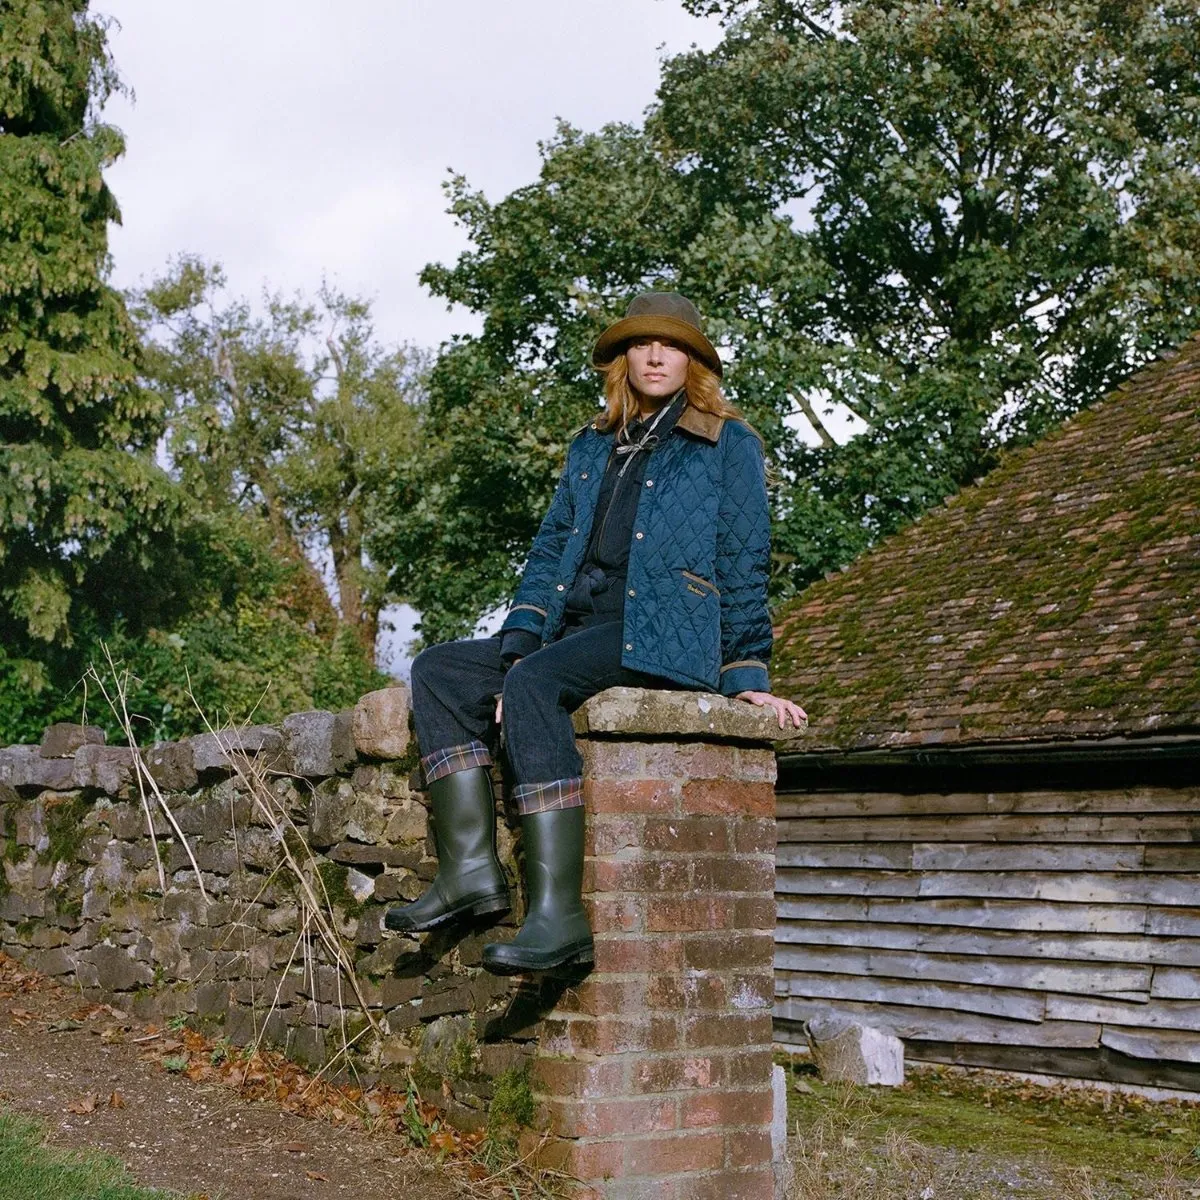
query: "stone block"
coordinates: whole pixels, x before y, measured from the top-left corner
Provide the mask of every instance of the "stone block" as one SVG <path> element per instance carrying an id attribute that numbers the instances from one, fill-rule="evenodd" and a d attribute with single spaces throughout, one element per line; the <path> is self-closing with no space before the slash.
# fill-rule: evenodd
<path id="1" fill-rule="evenodd" d="M 0 784 L 6 784 L 13 789 L 32 788 L 54 791 L 71 791 L 74 786 L 72 779 L 74 764 L 73 759 L 50 759 L 41 757 L 38 747 L 19 745 L 0 750 Z"/>
<path id="2" fill-rule="evenodd" d="M 165 792 L 188 792 L 197 786 L 198 778 L 194 763 L 194 748 L 189 742 L 169 742 L 156 745 L 143 752 L 143 759 L 151 775 L 161 790 Z"/>
<path id="3" fill-rule="evenodd" d="M 309 844 L 315 848 L 326 848 L 342 840 L 357 800 L 356 795 L 351 785 L 343 780 L 328 780 L 317 786 L 310 797 L 307 822 Z"/>
<path id="4" fill-rule="evenodd" d="M 363 696 L 353 710 L 353 737 L 357 752 L 364 757 L 389 760 L 402 758 L 408 750 L 410 739 L 409 725 L 410 695 L 406 687 L 393 687 L 372 692 Z"/>
<path id="5" fill-rule="evenodd" d="M 308 777 L 325 777 L 337 774 L 350 764 L 355 758 L 352 715 L 348 713 L 338 714 L 316 710 L 289 715 L 283 722 L 283 737 L 290 769 L 295 774 Z"/>
<path id="6" fill-rule="evenodd" d="M 210 771 L 232 771 L 230 756 L 235 754 L 263 759 L 264 765 L 272 766 L 283 752 L 283 735 L 272 726 L 261 725 L 227 730 L 196 736 L 188 740 L 191 747 L 193 769 L 199 774 Z"/>
<path id="7" fill-rule="evenodd" d="M 382 839 L 389 845 L 412 843 L 424 843 L 429 831 L 429 816 L 426 808 L 415 801 L 409 801 L 391 814 Z"/>
<path id="8" fill-rule="evenodd" d="M 620 734 L 629 736 L 664 735 L 672 737 L 682 736 L 703 739 L 726 739 L 787 744 L 804 734 L 804 729 L 792 729 L 782 737 L 772 710 L 712 693 L 617 687 L 599 693 L 584 704 L 574 715 L 575 729 L 580 733 Z"/>
<path id="9" fill-rule="evenodd" d="M 42 758 L 72 758 L 78 749 L 85 745 L 104 745 L 106 737 L 104 730 L 99 727 L 60 722 L 53 724 L 46 728 L 43 734 L 39 750 Z"/>
<path id="10" fill-rule="evenodd" d="M 831 1015 L 814 1017 L 807 1025 L 808 1039 L 813 1058 L 824 1080 L 867 1085 L 898 1086 L 904 1083 L 904 1043 L 895 1036 L 874 1028 L 858 1024 L 841 1017 Z"/>
<path id="11" fill-rule="evenodd" d="M 137 987 L 150 985 L 154 979 L 154 972 L 149 963 L 137 961 L 125 950 L 116 946 L 103 943 L 79 954 L 79 975 L 83 978 L 85 964 L 92 969 L 87 974 L 95 981 L 90 985 L 98 987 L 107 993 L 127 991 Z"/>
<path id="12" fill-rule="evenodd" d="M 74 760 L 73 782 L 75 787 L 99 790 L 113 796 L 127 792 L 135 783 L 133 752 L 127 747 L 110 747 L 101 745 L 89 744 L 81 747 L 76 754 Z"/>

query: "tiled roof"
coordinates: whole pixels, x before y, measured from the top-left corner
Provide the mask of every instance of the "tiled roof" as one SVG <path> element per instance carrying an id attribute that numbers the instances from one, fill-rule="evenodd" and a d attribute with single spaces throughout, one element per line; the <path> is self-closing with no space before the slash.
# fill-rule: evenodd
<path id="1" fill-rule="evenodd" d="M 938 744 L 1178 733 L 1200 727 L 1200 334 L 1173 356 L 1150 367 L 1036 444 L 1008 454 L 993 472 L 831 578 L 814 584 L 783 609 L 776 627 L 774 690 L 805 705 L 811 722 L 805 748 L 853 750 Z"/>

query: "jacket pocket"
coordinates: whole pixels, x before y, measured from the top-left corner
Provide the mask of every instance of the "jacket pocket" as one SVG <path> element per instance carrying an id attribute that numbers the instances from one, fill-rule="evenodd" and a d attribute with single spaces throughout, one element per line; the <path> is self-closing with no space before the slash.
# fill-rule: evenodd
<path id="1" fill-rule="evenodd" d="M 708 590 L 719 597 L 720 593 L 716 586 L 708 580 L 703 577 L 686 570 L 681 571 L 682 576 L 692 584 L 699 585 Z"/>

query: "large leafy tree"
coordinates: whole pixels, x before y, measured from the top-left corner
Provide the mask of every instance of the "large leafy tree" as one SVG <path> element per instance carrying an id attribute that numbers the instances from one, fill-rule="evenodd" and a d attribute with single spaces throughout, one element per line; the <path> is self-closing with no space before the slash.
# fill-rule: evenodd
<path id="1" fill-rule="evenodd" d="M 351 631 L 369 657 L 373 658 L 387 576 L 366 554 L 364 542 L 374 499 L 412 450 L 421 392 L 421 360 L 417 352 L 382 348 L 374 333 L 369 304 L 323 286 L 315 302 L 270 296 L 259 314 L 245 300 L 225 300 L 221 269 L 194 258 L 182 258 L 165 278 L 136 296 L 135 311 L 146 332 L 146 374 L 168 408 L 168 453 L 186 491 L 205 509 L 218 512 L 230 505 L 267 523 L 279 553 L 306 577 L 310 611 L 324 614 L 320 625 L 333 630 L 339 623 Z M 336 606 L 329 604 L 315 562 L 330 562 Z"/>
<path id="2" fill-rule="evenodd" d="M 568 428 L 586 417 L 596 391 L 586 366 L 587 344 L 638 287 L 667 284 L 695 297 L 729 356 L 728 389 L 767 438 L 777 466 L 775 596 L 783 596 L 915 516 L 986 469 L 1003 443 L 1036 435 L 1193 330 L 1200 288 L 1200 7 L 1197 0 L 1081 0 L 1051 4 L 1014 0 L 686 0 L 691 10 L 720 13 L 726 34 L 713 52 L 692 51 L 666 61 L 658 99 L 641 127 L 612 126 L 590 136 L 564 126 L 543 148 L 540 179 L 493 205 L 459 178 L 450 182 L 451 208 L 474 244 L 455 264 L 425 270 L 432 291 L 483 315 L 483 333 L 447 346 L 433 374 L 425 456 L 395 490 L 394 525 L 381 530 L 402 582 L 470 578 L 429 598 L 424 629 L 432 637 L 455 631 L 506 594 L 546 501 Z M 477 448 L 491 492 L 462 470 L 468 444 Z"/>
<path id="3" fill-rule="evenodd" d="M 102 22 L 88 16 L 83 1 L 0 2 L 0 674 L 6 685 L 35 694 L 50 686 L 49 661 L 70 647 L 80 625 L 118 619 L 131 607 L 143 615 L 166 598 L 155 585 L 149 568 L 177 507 L 175 489 L 154 460 L 154 445 L 162 429 L 162 402 L 137 383 L 138 342 L 120 295 L 105 283 L 107 225 L 118 213 L 101 171 L 123 148 L 118 132 L 96 121 L 95 112 L 117 85 Z"/>

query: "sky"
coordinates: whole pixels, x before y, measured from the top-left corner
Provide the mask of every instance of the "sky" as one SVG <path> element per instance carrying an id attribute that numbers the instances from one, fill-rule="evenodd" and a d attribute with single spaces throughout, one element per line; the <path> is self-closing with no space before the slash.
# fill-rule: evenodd
<path id="1" fill-rule="evenodd" d="M 428 296 L 416 278 L 426 262 L 451 260 L 467 246 L 462 232 L 446 213 L 442 184 L 453 169 L 494 200 L 537 178 L 539 140 L 553 136 L 557 117 L 588 130 L 612 121 L 637 122 L 654 97 L 661 58 L 694 44 L 711 49 L 721 35 L 716 20 L 691 18 L 674 0 L 158 0 L 93 0 L 92 10 L 114 18 L 109 44 L 131 97 L 114 96 L 103 116 L 127 135 L 126 155 L 105 173 L 121 207 L 123 224 L 111 230 L 112 283 L 123 288 L 151 282 L 178 253 L 196 254 L 223 264 L 233 296 L 258 297 L 265 289 L 314 293 L 324 277 L 344 291 L 372 299 L 380 341 L 434 347 L 449 336 L 478 329 L 474 315 Z M 383 638 L 380 664 L 403 677 L 414 613 L 393 608 L 394 631 Z"/>

